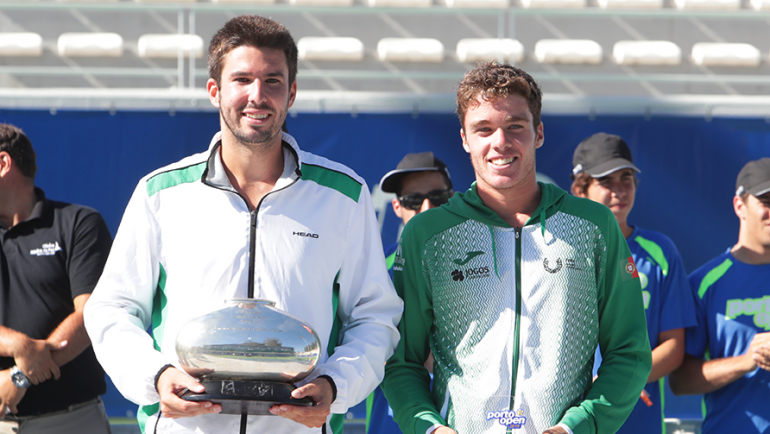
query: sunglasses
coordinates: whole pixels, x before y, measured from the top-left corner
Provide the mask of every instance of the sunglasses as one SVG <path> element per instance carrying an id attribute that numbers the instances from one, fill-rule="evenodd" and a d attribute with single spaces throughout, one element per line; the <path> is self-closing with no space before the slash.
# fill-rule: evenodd
<path id="1" fill-rule="evenodd" d="M 432 191 L 427 194 L 413 193 L 398 197 L 399 201 L 403 207 L 412 210 L 420 210 L 425 199 L 429 199 L 432 205 L 436 207 L 440 206 L 448 202 L 453 193 L 453 189 L 448 189 L 442 190 L 438 189 Z"/>

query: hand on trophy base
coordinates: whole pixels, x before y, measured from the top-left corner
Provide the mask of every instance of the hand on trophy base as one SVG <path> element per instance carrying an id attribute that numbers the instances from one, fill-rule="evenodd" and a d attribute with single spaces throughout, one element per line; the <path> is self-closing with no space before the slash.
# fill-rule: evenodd
<path id="1" fill-rule="evenodd" d="M 314 406 L 315 402 L 311 397 L 293 398 L 290 393 L 296 388 L 288 383 L 252 380 L 205 380 L 201 382 L 205 389 L 205 393 L 197 393 L 190 391 L 185 392 L 181 397 L 187 401 L 200 402 L 210 402 L 221 405 L 223 414 L 273 415 L 268 409 L 276 405 L 286 404 L 305 407 Z"/>
<path id="2" fill-rule="evenodd" d="M 157 388 L 160 396 L 160 409 L 164 416 L 173 419 L 187 417 L 192 417 L 205 414 L 215 414 L 221 412 L 221 406 L 213 404 L 210 402 L 193 402 L 182 399 L 178 396 L 189 390 L 201 393 L 205 392 L 204 387 L 195 379 L 175 368 L 171 367 L 163 371 L 158 380 Z"/>
<path id="3" fill-rule="evenodd" d="M 295 398 L 310 397 L 317 403 L 311 407 L 305 407 L 290 405 L 276 405 L 270 409 L 271 413 L 281 416 L 303 425 L 309 428 L 320 428 L 326 423 L 331 409 L 331 405 L 335 398 L 333 379 L 327 376 L 321 376 L 298 388 L 291 393 Z"/>

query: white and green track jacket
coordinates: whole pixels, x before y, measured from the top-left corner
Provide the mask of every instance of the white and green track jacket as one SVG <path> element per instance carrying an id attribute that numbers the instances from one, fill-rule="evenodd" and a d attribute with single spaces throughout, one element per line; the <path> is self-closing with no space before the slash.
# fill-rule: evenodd
<path id="1" fill-rule="evenodd" d="M 159 398 L 153 383 L 160 368 L 169 363 L 179 366 L 174 341 L 183 323 L 225 306 L 223 300 L 248 296 L 275 301 L 277 307 L 310 324 L 322 341 L 322 355 L 318 366 L 304 383 L 324 374 L 330 376 L 338 387 L 332 413 L 345 413 L 348 407 L 361 401 L 378 385 L 384 374 L 383 364 L 392 353 L 399 337 L 396 327 L 403 307 L 391 283 L 384 260 L 378 227 L 368 189 L 362 179 L 349 168 L 300 150 L 291 135 L 283 134 L 284 172 L 272 191 L 268 193 L 251 213 L 245 201 L 231 186 L 220 162 L 219 133 L 213 138 L 208 152 L 193 155 L 145 176 L 139 183 L 127 207 L 102 276 L 85 309 L 85 324 L 100 362 L 123 396 L 140 405 L 139 418 L 144 432 L 239 433 L 240 416 L 219 414 L 177 419 L 158 418 Z M 319 433 L 322 429 L 310 429 L 281 417 L 256 415 L 248 420 L 248 433 Z"/>
<path id="2" fill-rule="evenodd" d="M 541 204 L 523 228 L 513 228 L 482 203 L 474 185 L 464 194 L 456 194 L 447 205 L 416 215 L 404 229 L 394 264 L 394 284 L 406 303 L 400 327 L 402 339 L 386 367 L 384 391 L 404 434 L 424 434 L 432 425 L 448 425 L 461 434 L 539 433 L 561 422 L 575 433 L 615 433 L 630 413 L 650 373 L 651 361 L 641 290 L 629 250 L 612 213 L 603 205 L 570 196 L 552 184 L 541 184 Z M 598 344 L 604 358 L 597 381 L 592 383 L 593 356 Z M 432 394 L 427 371 L 421 366 L 431 350 L 435 356 Z"/>

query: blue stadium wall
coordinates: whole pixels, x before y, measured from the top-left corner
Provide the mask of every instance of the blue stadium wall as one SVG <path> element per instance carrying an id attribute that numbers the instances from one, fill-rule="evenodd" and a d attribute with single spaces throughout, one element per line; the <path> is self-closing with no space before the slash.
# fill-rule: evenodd
<path id="1" fill-rule="evenodd" d="M 642 170 L 635 206 L 629 220 L 631 224 L 662 231 L 671 237 L 679 248 L 688 272 L 735 244 L 739 222 L 731 208 L 736 176 L 743 164 L 750 160 L 770 156 L 770 122 L 764 118 L 714 118 L 670 116 L 580 116 L 544 115 L 545 144 L 537 153 L 537 171 L 551 178 L 562 188 L 569 189 L 572 151 L 583 138 L 600 131 L 617 134 L 625 138 L 631 148 L 637 165 Z M 31 139 L 38 155 L 37 185 L 51 198 L 88 205 L 100 210 L 114 235 L 128 200 L 139 178 L 153 170 L 190 154 L 206 150 L 211 137 L 219 129 L 218 116 L 213 112 L 117 111 L 84 111 L 0 110 L 0 121 L 22 127 Z M 302 148 L 348 165 L 365 178 L 370 188 L 408 152 L 432 151 L 449 165 L 456 191 L 464 191 L 473 180 L 473 173 L 459 136 L 459 123 L 453 114 L 299 114 L 288 119 L 288 127 Z M 400 221 L 384 203 L 383 243 L 395 242 Z M 111 416 L 124 416 L 132 408 L 111 391 L 105 399 Z"/>

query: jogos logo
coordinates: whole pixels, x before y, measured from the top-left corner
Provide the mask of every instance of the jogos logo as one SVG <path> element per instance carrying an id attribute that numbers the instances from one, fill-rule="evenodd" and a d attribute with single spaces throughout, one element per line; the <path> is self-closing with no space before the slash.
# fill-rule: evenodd
<path id="1" fill-rule="evenodd" d="M 735 299 L 727 300 L 726 305 L 726 315 L 727 319 L 734 319 L 742 315 L 753 316 L 753 321 L 756 326 L 765 330 L 770 330 L 770 295 L 765 297 L 753 299 L 752 298 L 742 299 Z"/>
<path id="2" fill-rule="evenodd" d="M 458 281 L 461 282 L 467 279 L 472 279 L 486 277 L 490 276 L 490 269 L 486 265 L 481 267 L 474 268 L 470 268 L 463 270 L 455 269 L 450 273 L 454 281 Z"/>
<path id="3" fill-rule="evenodd" d="M 486 415 L 486 420 L 497 420 L 500 425 L 504 425 L 509 429 L 521 429 L 526 424 L 527 420 L 522 409 L 515 411 L 510 410 L 492 411 L 488 411 Z"/>

